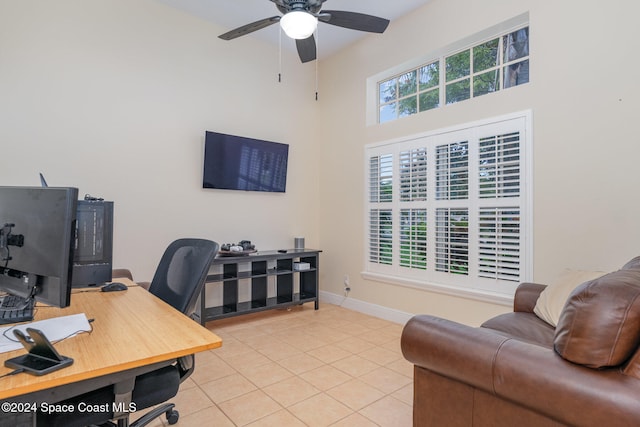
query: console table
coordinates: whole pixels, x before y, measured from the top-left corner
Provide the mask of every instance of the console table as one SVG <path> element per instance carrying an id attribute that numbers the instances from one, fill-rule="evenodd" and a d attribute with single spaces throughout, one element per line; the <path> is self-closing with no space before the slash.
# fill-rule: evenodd
<path id="1" fill-rule="evenodd" d="M 213 262 L 200 298 L 198 314 L 203 325 L 208 321 L 260 311 L 291 306 L 314 301 L 316 311 L 319 305 L 319 250 L 309 249 L 289 249 L 285 252 L 277 251 L 259 251 L 245 256 L 218 256 Z M 208 304 L 208 299 L 215 301 Z"/>

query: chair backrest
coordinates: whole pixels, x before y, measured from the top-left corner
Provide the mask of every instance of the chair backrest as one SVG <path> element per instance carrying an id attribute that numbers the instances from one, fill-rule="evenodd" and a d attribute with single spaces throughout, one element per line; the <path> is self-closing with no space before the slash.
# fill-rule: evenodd
<path id="1" fill-rule="evenodd" d="M 215 257 L 219 248 L 218 243 L 205 239 L 185 238 L 176 240 L 168 246 L 163 255 L 149 287 L 149 291 L 186 315 L 191 316 L 195 310 L 195 305 L 204 285 L 211 263 Z"/>

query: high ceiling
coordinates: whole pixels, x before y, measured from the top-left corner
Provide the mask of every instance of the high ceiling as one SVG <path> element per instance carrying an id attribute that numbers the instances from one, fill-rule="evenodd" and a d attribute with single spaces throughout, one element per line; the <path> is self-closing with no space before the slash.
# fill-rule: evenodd
<path id="1" fill-rule="evenodd" d="M 274 3 L 268 0 L 154 0 L 160 3 L 170 6 L 222 26 L 224 32 L 255 21 L 280 14 Z M 323 8 L 330 10 L 340 10 L 363 13 L 377 16 L 391 20 L 391 26 L 396 18 L 400 17 L 429 2 L 431 0 L 327 0 Z M 317 34 L 318 48 L 318 58 L 329 56 L 362 37 L 366 37 L 367 33 L 342 28 L 332 25 L 320 23 Z M 278 45 L 279 41 L 279 25 L 274 25 L 255 32 L 245 37 L 254 37 L 273 44 Z M 282 40 L 282 47 L 295 52 L 295 43 L 283 35 Z"/>

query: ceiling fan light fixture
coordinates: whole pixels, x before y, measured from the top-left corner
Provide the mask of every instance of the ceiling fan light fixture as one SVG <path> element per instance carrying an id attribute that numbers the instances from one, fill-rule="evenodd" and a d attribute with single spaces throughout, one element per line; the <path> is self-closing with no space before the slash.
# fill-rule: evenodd
<path id="1" fill-rule="evenodd" d="M 280 20 L 280 25 L 288 37 L 295 39 L 305 39 L 311 36 L 317 28 L 318 18 L 305 11 L 292 11 L 285 14 Z"/>

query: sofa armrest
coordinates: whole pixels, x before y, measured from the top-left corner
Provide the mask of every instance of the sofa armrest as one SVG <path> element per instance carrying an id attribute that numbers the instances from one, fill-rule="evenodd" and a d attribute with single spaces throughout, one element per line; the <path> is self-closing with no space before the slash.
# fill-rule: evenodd
<path id="1" fill-rule="evenodd" d="M 406 359 L 420 368 L 426 369 L 453 380 L 461 382 L 569 425 L 594 426 L 609 425 L 613 413 L 622 426 L 638 425 L 640 418 L 640 407 L 637 403 L 637 398 L 640 394 L 640 380 L 623 374 L 619 369 L 596 370 L 573 364 L 563 359 L 551 349 L 500 335 L 488 329 L 471 327 L 454 322 L 426 315 L 413 316 L 404 328 L 401 340 L 402 351 Z"/>
<path id="2" fill-rule="evenodd" d="M 404 327 L 401 338 L 401 348 L 405 359 L 416 365 L 436 372 L 447 377 L 455 379 L 493 393 L 493 366 L 496 355 L 501 345 L 506 342 L 509 338 L 484 329 L 475 328 L 437 317 L 426 315 L 416 315 Z"/>
<path id="3" fill-rule="evenodd" d="M 640 380 L 624 375 L 618 367 L 606 369 L 593 369 L 566 361 L 552 350 L 513 339 L 504 344 L 496 358 L 494 387 L 498 396 L 542 413 L 565 424 L 589 427 L 598 427 L 610 424 L 612 419 L 616 418 L 616 426 L 640 426 L 640 407 L 637 400 L 640 393 Z"/>
<path id="4" fill-rule="evenodd" d="M 526 312 L 533 313 L 534 308 L 541 292 L 547 287 L 543 284 L 523 282 L 519 285 L 514 296 L 514 312 Z"/>

